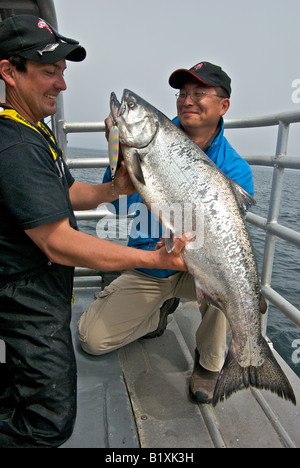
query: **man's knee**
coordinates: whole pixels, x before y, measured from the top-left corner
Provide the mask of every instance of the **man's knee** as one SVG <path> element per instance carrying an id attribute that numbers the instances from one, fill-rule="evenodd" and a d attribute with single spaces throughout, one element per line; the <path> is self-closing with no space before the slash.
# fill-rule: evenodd
<path id="1" fill-rule="evenodd" d="M 110 343 L 101 340 L 101 338 L 98 333 L 93 333 L 92 331 L 87 335 L 89 336 L 79 337 L 81 346 L 83 350 L 87 353 L 92 355 L 97 356 L 103 355 L 113 351 L 119 347 L 110 342 Z"/>
<path id="2" fill-rule="evenodd" d="M 96 356 L 98 356 L 109 353 L 109 352 L 113 350 L 109 349 L 102 349 L 99 346 L 89 342 L 81 342 L 81 346 L 84 351 L 89 354 Z"/>

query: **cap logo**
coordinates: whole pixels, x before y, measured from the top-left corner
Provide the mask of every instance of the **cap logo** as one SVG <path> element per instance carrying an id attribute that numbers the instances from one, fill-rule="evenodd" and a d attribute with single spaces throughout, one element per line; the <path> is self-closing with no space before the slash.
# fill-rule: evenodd
<path id="1" fill-rule="evenodd" d="M 47 23 L 43 20 L 39 20 L 38 25 L 38 26 L 40 29 L 47 28 L 50 33 L 53 34 L 53 31 L 52 30 Z"/>
<path id="2" fill-rule="evenodd" d="M 203 63 L 200 63 L 194 66 L 194 70 L 198 70 L 202 68 L 205 63 L 201 62 Z"/>

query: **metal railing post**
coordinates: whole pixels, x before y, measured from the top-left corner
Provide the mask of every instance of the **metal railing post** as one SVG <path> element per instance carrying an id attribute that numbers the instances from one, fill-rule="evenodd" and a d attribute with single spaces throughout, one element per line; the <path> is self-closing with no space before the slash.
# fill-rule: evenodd
<path id="1" fill-rule="evenodd" d="M 60 93 L 57 99 L 57 110 L 56 114 L 52 117 L 52 128 L 58 142 L 59 147 L 62 149 L 63 153 L 65 159 L 67 159 L 67 136 L 65 131 L 64 130 L 65 123 L 64 110 L 63 101 L 63 97 L 62 93 Z"/>
<path id="2" fill-rule="evenodd" d="M 275 163 L 273 174 L 273 177 L 267 225 L 277 224 L 280 210 L 282 192 L 284 175 L 284 168 L 280 167 Z M 261 283 L 263 292 L 264 287 L 270 287 L 271 285 L 272 276 L 275 252 L 276 236 L 268 231 L 266 237 L 264 254 Z M 289 125 L 281 121 L 279 123 L 275 160 L 285 156 L 287 151 L 287 147 L 289 130 Z M 267 322 L 267 313 L 262 319 L 262 330 L 264 334 L 266 334 Z"/>

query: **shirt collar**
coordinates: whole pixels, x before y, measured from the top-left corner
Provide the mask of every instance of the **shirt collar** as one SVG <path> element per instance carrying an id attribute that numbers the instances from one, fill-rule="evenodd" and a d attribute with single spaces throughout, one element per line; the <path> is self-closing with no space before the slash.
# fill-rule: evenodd
<path id="1" fill-rule="evenodd" d="M 224 121 L 223 117 L 221 117 L 216 132 L 215 132 L 207 143 L 203 151 L 204 152 L 206 153 L 211 147 L 216 145 L 222 137 L 224 133 Z M 178 117 L 177 117 L 173 119 L 173 122 L 180 128 L 184 131 L 184 129 L 181 125 L 179 121 Z"/>

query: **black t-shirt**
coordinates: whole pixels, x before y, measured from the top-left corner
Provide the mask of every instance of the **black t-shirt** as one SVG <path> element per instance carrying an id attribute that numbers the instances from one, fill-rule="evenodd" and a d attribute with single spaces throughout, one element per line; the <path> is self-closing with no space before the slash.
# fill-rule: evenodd
<path id="1" fill-rule="evenodd" d="M 35 130 L 21 123 L 0 116 L 0 276 L 4 276 L 26 272 L 47 264 L 48 260 L 44 254 L 29 237 L 25 234 L 24 230 L 30 229 L 69 217 L 71 228 L 77 229 L 77 225 L 69 196 L 69 188 L 73 184 L 74 180 L 62 158 L 59 149 L 57 159 L 54 158 L 46 138 Z"/>

